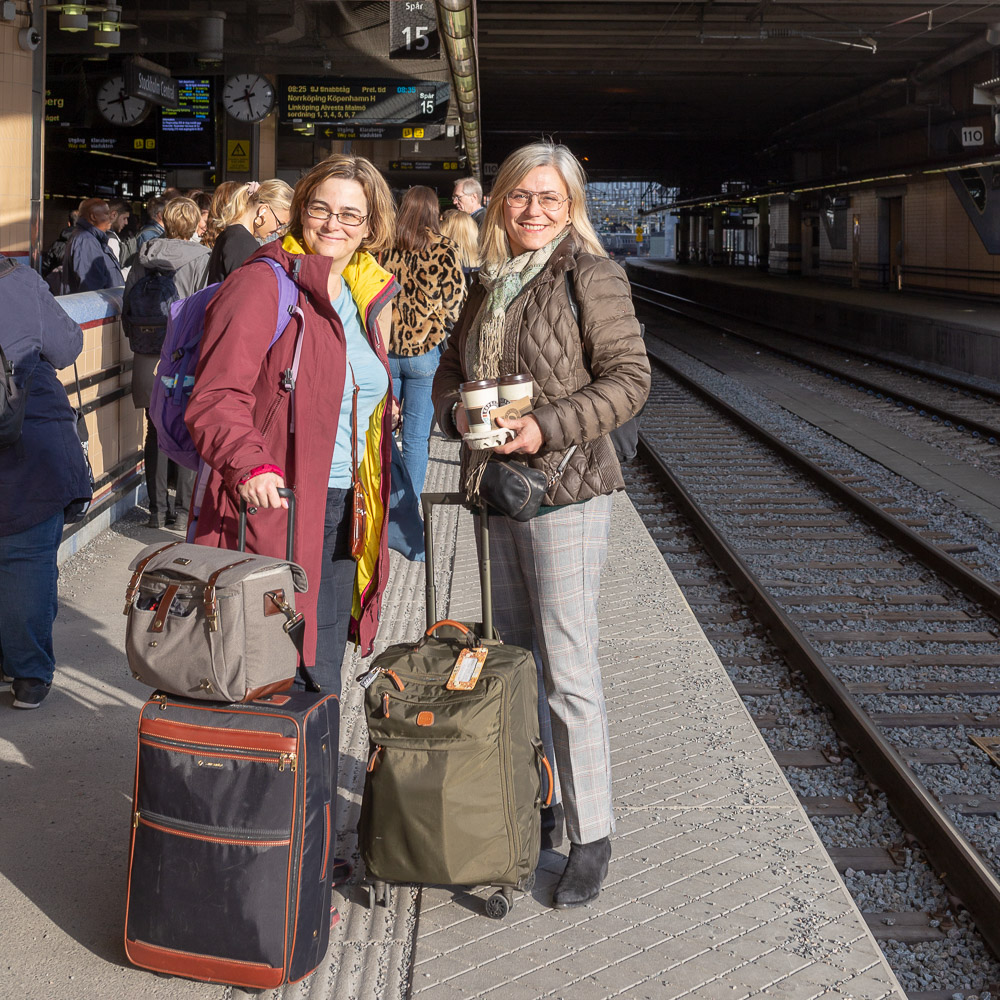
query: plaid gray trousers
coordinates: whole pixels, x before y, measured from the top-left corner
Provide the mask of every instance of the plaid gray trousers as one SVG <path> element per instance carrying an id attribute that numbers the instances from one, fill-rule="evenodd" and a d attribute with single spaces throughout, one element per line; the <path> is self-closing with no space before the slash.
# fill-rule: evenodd
<path id="1" fill-rule="evenodd" d="M 521 522 L 493 514 L 489 519 L 495 625 L 504 641 L 533 650 L 539 673 L 539 717 L 547 755 L 555 762 L 570 842 L 584 844 L 609 836 L 614 829 L 608 725 L 598 655 L 598 603 L 601 571 L 607 555 L 612 497 L 600 496 Z"/>

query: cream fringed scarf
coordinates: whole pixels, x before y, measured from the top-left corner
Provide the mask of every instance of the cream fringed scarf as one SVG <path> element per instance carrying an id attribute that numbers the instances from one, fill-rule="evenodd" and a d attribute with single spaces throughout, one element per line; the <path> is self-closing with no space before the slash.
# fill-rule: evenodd
<path id="1" fill-rule="evenodd" d="M 556 248 L 571 230 L 568 225 L 561 234 L 540 249 L 508 258 L 500 266 L 481 270 L 478 279 L 490 291 L 470 332 L 467 344 L 467 354 L 473 379 L 496 379 L 500 373 L 499 367 L 503 346 L 505 321 L 507 309 L 520 292 L 543 270 Z M 483 470 L 492 453 L 492 449 L 476 449 L 472 452 L 465 487 L 466 496 L 471 502 L 477 498 Z"/>

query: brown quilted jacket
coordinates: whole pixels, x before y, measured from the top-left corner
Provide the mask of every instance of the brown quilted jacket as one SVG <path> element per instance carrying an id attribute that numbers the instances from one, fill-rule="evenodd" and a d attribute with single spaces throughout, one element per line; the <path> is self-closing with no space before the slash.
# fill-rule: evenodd
<path id="1" fill-rule="evenodd" d="M 546 505 L 568 504 L 612 492 L 625 486 L 608 432 L 639 412 L 650 389 L 650 367 L 633 308 L 629 283 L 622 268 L 611 260 L 581 251 L 572 233 L 554 252 L 546 267 L 516 298 L 507 311 L 501 372 L 530 372 L 539 388 L 533 412 L 541 427 L 545 444 L 535 456 L 514 456 L 551 476 L 571 444 L 579 445 L 559 482 L 545 496 Z M 465 363 L 467 335 L 487 296 L 486 290 L 477 281 L 469 295 L 435 375 L 432 394 L 439 426 L 451 437 L 459 437 L 450 413 L 462 382 L 471 378 Z M 580 314 L 579 324 L 574 317 L 565 286 L 566 271 L 572 281 Z M 464 482 L 470 451 L 462 448 L 462 478 Z"/>

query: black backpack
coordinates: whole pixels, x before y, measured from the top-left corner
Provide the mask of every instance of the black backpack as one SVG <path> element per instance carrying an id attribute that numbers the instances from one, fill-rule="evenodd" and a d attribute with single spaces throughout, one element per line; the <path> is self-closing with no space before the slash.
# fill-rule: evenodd
<path id="1" fill-rule="evenodd" d="M 159 354 L 163 344 L 171 304 L 179 299 L 175 281 L 175 271 L 152 269 L 142 276 L 130 290 L 124 302 L 121 320 L 125 334 L 134 353 Z"/>

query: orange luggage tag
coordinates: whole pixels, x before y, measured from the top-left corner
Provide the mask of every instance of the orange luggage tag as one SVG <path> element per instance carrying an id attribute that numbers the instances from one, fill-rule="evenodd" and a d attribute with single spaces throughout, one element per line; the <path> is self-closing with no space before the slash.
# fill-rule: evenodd
<path id="1" fill-rule="evenodd" d="M 446 684 L 447 690 L 454 690 L 465 691 L 474 689 L 479 678 L 488 650 L 484 645 L 473 649 L 463 648 L 460 652 L 455 666 Z"/>

